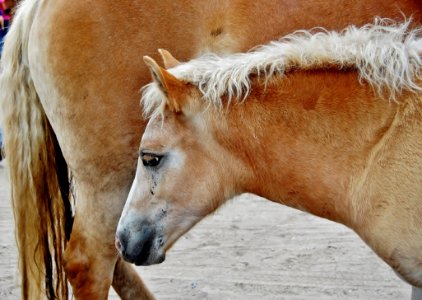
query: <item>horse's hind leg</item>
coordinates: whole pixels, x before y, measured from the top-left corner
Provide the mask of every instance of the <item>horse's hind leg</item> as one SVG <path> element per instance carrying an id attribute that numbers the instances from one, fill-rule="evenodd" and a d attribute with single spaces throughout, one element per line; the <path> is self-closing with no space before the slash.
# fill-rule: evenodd
<path id="1" fill-rule="evenodd" d="M 119 296 L 123 299 L 154 299 L 153 295 L 149 291 L 146 287 L 141 279 L 131 265 L 125 262 L 119 257 L 116 263 L 112 285 L 115 290 Z"/>
<path id="2" fill-rule="evenodd" d="M 137 279 L 138 275 L 120 260 L 114 245 L 114 239 L 117 222 L 127 193 L 127 187 L 122 188 L 117 184 L 104 188 L 85 181 L 86 185 L 81 184 L 77 185 L 76 194 L 76 211 L 74 225 L 70 239 L 65 252 L 65 269 L 76 299 L 107 299 L 110 287 L 113 283 L 115 288 L 123 299 L 149 299 L 153 298 L 140 279 Z"/>

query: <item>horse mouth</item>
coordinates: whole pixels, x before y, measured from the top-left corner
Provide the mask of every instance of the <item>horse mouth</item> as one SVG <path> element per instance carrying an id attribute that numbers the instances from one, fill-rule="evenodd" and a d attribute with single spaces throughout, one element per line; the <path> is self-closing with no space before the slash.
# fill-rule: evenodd
<path id="1" fill-rule="evenodd" d="M 163 252 L 163 254 L 158 255 L 153 258 L 148 257 L 146 260 L 142 257 L 131 263 L 135 264 L 137 266 L 147 266 L 151 265 L 160 264 L 163 262 L 164 262 L 166 256 Z"/>
<path id="2" fill-rule="evenodd" d="M 115 245 L 121 257 L 127 262 L 132 263 L 138 266 L 145 266 L 162 263 L 165 259 L 165 252 L 163 247 L 164 243 L 164 239 L 161 235 L 157 236 L 156 231 L 147 227 L 142 230 L 135 233 L 135 234 L 124 230 L 117 234 L 116 235 Z"/>
<path id="3" fill-rule="evenodd" d="M 124 251 L 119 251 L 120 256 L 126 261 L 126 262 L 131 263 L 137 266 L 146 266 L 163 263 L 166 257 L 165 253 L 150 252 L 142 251 L 136 256 L 131 255 Z"/>

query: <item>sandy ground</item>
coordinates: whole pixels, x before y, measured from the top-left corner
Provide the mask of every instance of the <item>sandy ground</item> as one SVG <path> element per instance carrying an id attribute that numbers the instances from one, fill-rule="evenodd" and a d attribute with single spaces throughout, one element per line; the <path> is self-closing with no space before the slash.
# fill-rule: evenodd
<path id="1" fill-rule="evenodd" d="M 410 287 L 399 279 L 353 232 L 341 225 L 328 221 L 249 195 L 244 195 L 227 204 L 215 214 L 202 222 L 182 238 L 168 254 L 165 262 L 156 266 L 136 268 L 158 299 L 325 299 L 410 299 Z M 17 274 L 17 256 L 13 233 L 13 222 L 8 193 L 5 162 L 0 165 L 0 299 L 19 299 L 20 289 Z M 117 299 L 116 294 L 111 290 L 110 299 Z"/>

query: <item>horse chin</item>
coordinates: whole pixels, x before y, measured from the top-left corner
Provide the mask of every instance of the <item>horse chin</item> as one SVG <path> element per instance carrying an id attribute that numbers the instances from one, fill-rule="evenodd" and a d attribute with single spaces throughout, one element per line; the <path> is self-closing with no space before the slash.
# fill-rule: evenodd
<path id="1" fill-rule="evenodd" d="M 151 265 L 160 264 L 163 262 L 164 262 L 166 256 L 165 253 L 160 253 L 162 254 L 154 255 L 152 258 L 151 256 L 146 259 L 146 260 L 143 258 L 141 258 L 133 262 L 136 266 L 147 266 Z"/>

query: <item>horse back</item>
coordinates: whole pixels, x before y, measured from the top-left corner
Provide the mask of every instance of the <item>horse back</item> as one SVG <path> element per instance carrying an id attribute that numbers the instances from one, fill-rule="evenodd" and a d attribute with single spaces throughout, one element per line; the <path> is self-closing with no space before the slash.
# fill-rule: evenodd
<path id="1" fill-rule="evenodd" d="M 93 169 L 108 173 L 110 166 L 104 163 L 110 155 L 118 156 L 124 153 L 129 159 L 119 163 L 122 168 L 117 171 L 133 170 L 139 138 L 145 125 L 140 117 L 140 109 L 138 104 L 139 88 L 151 79 L 141 57 L 148 55 L 158 59 L 157 48 L 169 49 L 179 60 L 187 60 L 205 52 L 229 53 L 247 50 L 259 44 L 265 43 L 297 29 L 307 29 L 318 26 L 330 29 L 341 29 L 350 24 L 361 25 L 372 21 L 375 16 L 397 19 L 412 16 L 419 23 L 422 19 L 422 6 L 419 0 L 380 1 L 272 1 L 220 0 L 205 3 L 191 0 L 167 1 L 133 1 L 125 0 L 117 2 L 101 1 L 86 2 L 82 0 L 72 1 L 43 1 L 33 34 L 34 46 L 43 49 L 32 56 L 32 63 L 37 69 L 39 91 L 49 119 L 54 129 L 65 128 L 66 132 L 57 134 L 64 153 L 75 170 L 86 169 L 86 157 L 91 164 L 93 152 L 98 158 Z M 82 152 L 75 149 L 68 141 L 83 140 L 86 146 Z M 90 179 L 95 174 L 85 173 L 80 175 Z M 47 81 L 51 86 L 45 87 Z"/>

